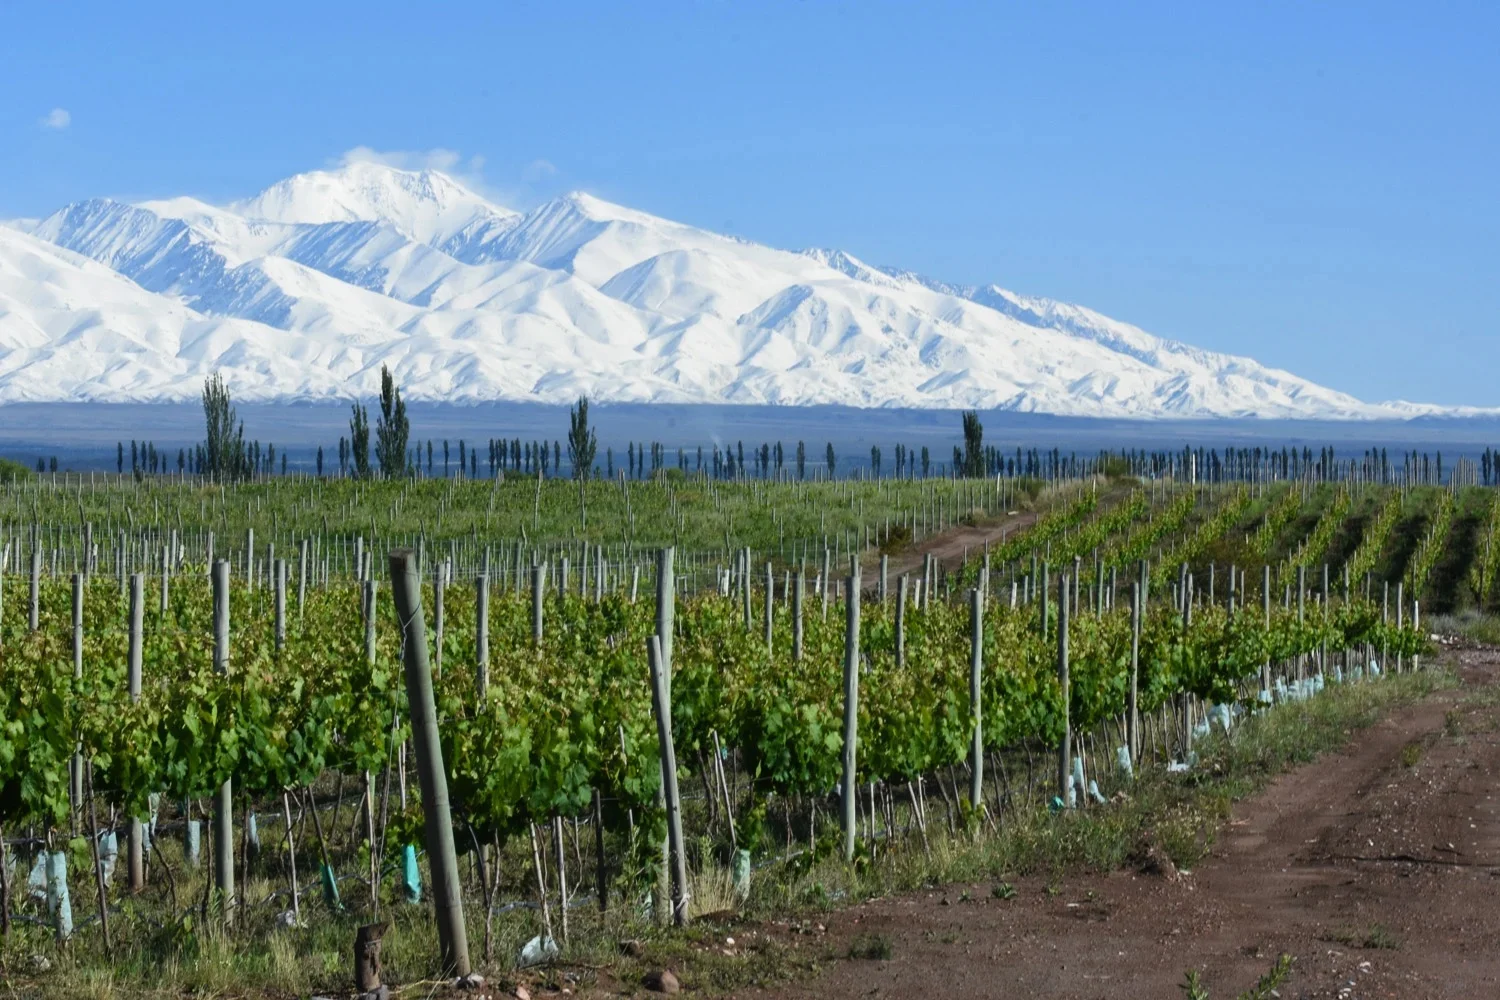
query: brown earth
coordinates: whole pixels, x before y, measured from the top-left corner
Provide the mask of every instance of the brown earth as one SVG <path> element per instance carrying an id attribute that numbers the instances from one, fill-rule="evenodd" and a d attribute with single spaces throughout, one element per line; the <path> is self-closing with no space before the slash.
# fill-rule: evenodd
<path id="1" fill-rule="evenodd" d="M 1240 804 L 1209 859 L 1176 880 L 1130 872 L 1066 878 L 1050 886 L 1042 879 L 1018 879 L 1013 900 L 992 899 L 990 884 L 957 885 L 914 896 L 875 900 L 826 919 L 834 954 L 858 937 L 876 935 L 890 942 L 890 960 L 840 960 L 819 976 L 768 993 L 783 998 L 964 997 L 1170 998 L 1180 996 L 1186 969 L 1198 969 L 1215 998 L 1238 996 L 1284 952 L 1297 960 L 1291 979 L 1277 994 L 1284 998 L 1500 998 L 1500 819 L 1495 812 L 1500 768 L 1500 698 L 1479 688 L 1500 679 L 1500 650 L 1470 649 L 1454 654 L 1465 685 L 1436 694 L 1359 733 L 1346 748 L 1275 780 L 1264 792 Z"/>
<path id="2" fill-rule="evenodd" d="M 982 552 L 986 545 L 997 544 L 1034 524 L 1041 515 L 1037 510 L 1023 510 L 1007 514 L 981 525 L 958 525 L 891 554 L 888 563 L 890 586 L 894 589 L 896 580 L 903 574 L 920 575 L 926 555 L 932 552 L 940 567 L 951 570 L 961 566 L 966 555 Z M 863 574 L 865 589 L 873 591 L 878 587 L 879 554 L 865 556 Z"/>
<path id="3" fill-rule="evenodd" d="M 955 568 L 961 564 L 966 554 L 974 554 L 982 551 L 986 545 L 997 544 L 1032 526 L 1041 516 L 1038 510 L 1025 510 L 1007 514 L 993 523 L 981 525 L 960 525 L 928 539 L 892 557 L 890 567 L 893 576 L 903 573 L 920 571 L 926 553 L 931 553 L 943 568 Z"/>
<path id="4" fill-rule="evenodd" d="M 959 524 L 891 554 L 888 565 L 890 587 L 903 574 L 920 574 L 926 554 L 932 553 L 941 569 L 953 570 L 961 566 L 966 556 L 982 552 L 986 546 L 998 544 L 1035 524 L 1043 512 L 1036 509 L 1024 509 L 1010 512 L 976 525 Z M 879 553 L 865 555 L 862 564 L 865 589 L 872 591 L 878 587 Z M 1104 485 L 1100 497 L 1101 510 L 1111 506 L 1128 492 L 1129 488 L 1117 483 Z"/>

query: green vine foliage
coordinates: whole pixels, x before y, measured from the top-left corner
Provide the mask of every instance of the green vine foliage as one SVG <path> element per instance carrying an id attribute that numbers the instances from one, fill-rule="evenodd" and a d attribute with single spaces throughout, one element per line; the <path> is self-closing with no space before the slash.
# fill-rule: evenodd
<path id="1" fill-rule="evenodd" d="M 1167 551 L 1153 569 L 1151 581 L 1153 588 L 1161 588 L 1171 580 L 1183 563 L 1190 563 L 1199 557 L 1209 545 L 1221 537 L 1237 522 L 1242 518 L 1250 505 L 1250 496 L 1247 489 L 1240 487 L 1231 492 L 1210 515 L 1192 532 Z"/>
<path id="2" fill-rule="evenodd" d="M 1470 584 L 1476 602 L 1481 609 L 1487 606 L 1494 591 L 1497 577 L 1500 573 L 1500 490 L 1496 490 L 1485 502 L 1485 510 L 1481 517 L 1481 525 L 1475 544 L 1475 561 L 1470 573 Z"/>
<path id="3" fill-rule="evenodd" d="M 1413 599 L 1421 598 L 1432 572 L 1443 552 L 1454 515 L 1455 503 L 1452 491 L 1439 487 L 1434 492 L 1427 528 L 1413 553 L 1405 575 L 1406 594 Z"/>
<path id="4" fill-rule="evenodd" d="M 1373 572 L 1399 519 L 1405 499 L 1401 491 L 1394 491 L 1380 507 L 1366 526 L 1359 545 L 1347 563 L 1351 580 L 1362 580 L 1366 574 Z"/>
<path id="5" fill-rule="evenodd" d="M 269 595 L 236 587 L 231 598 L 231 658 L 227 674 L 214 670 L 207 581 L 193 574 L 177 579 L 168 610 L 146 615 L 143 697 L 133 703 L 126 694 L 125 606 L 113 581 L 99 580 L 87 588 L 83 678 L 72 677 L 67 580 L 43 580 L 41 628 L 27 631 L 23 608 L 9 601 L 0 624 L 0 822 L 64 829 L 68 821 L 68 762 L 77 747 L 94 761 L 96 792 L 127 814 L 143 814 L 150 794 L 198 800 L 229 779 L 239 795 L 271 799 L 332 772 L 357 780 L 384 767 L 409 733 L 397 627 L 389 598 L 377 605 L 375 659 L 366 661 L 358 589 L 350 583 L 309 592 L 305 617 L 290 621 L 284 649 L 276 651 Z M 489 610 L 490 660 L 482 697 L 475 659 L 474 590 L 457 582 L 448 588 L 441 674 L 435 680 L 442 745 L 456 817 L 483 839 L 512 837 L 536 819 L 587 812 L 596 790 L 607 803 L 605 824 L 655 829 L 660 768 L 645 652 L 654 624 L 652 603 L 609 594 L 601 602 L 548 594 L 543 642 L 532 644 L 529 593 L 493 591 Z M 759 628 L 745 630 L 737 597 L 711 594 L 679 600 L 672 663 L 673 732 L 683 781 L 700 771 L 718 746 L 738 751 L 759 795 L 825 795 L 838 781 L 842 748 L 844 611 L 836 602 L 825 620 L 812 601 L 805 614 L 804 657 L 793 659 L 790 609 L 778 604 L 769 650 Z M 860 619 L 859 780 L 902 782 L 964 760 L 975 721 L 969 698 L 969 608 L 961 601 L 906 609 L 905 662 L 897 664 L 894 606 L 868 602 Z M 1149 711 L 1184 691 L 1221 702 L 1234 699 L 1264 661 L 1370 642 L 1400 652 L 1420 652 L 1420 635 L 1380 623 L 1374 607 L 1360 602 L 1313 609 L 1303 621 L 1278 608 L 1268 627 L 1256 610 L 1232 615 L 1221 606 L 1196 608 L 1189 625 L 1163 602 L 1147 611 L 1141 645 L 1140 706 Z M 1061 732 L 1063 693 L 1058 684 L 1056 618 L 1043 636 L 1038 608 L 991 601 L 984 613 L 982 682 L 985 744 L 994 749 L 1055 740 Z M 1071 684 L 1066 696 L 1073 726 L 1085 729 L 1120 715 L 1128 692 L 1131 636 L 1128 609 L 1084 611 L 1070 622 Z M 1173 553 L 1187 559 L 1243 516 L 1249 494 L 1236 490 Z M 397 831 L 415 829 L 415 816 L 397 817 Z"/>
<path id="6" fill-rule="evenodd" d="M 1252 561 L 1264 563 L 1269 560 L 1277 538 L 1293 520 L 1302 506 L 1304 495 L 1300 485 L 1291 484 L 1269 507 L 1260 525 L 1248 541 L 1247 550 Z"/>
<path id="7" fill-rule="evenodd" d="M 1353 498 L 1348 489 L 1338 488 L 1312 529 L 1293 552 L 1284 559 L 1281 565 L 1282 570 L 1294 570 L 1298 567 L 1311 568 L 1322 560 L 1352 508 Z"/>

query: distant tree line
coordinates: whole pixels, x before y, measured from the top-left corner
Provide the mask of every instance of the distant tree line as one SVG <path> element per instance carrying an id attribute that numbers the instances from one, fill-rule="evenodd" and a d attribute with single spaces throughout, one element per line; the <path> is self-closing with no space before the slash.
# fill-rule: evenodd
<path id="1" fill-rule="evenodd" d="M 1484 447 L 1477 463 L 1468 458 L 1446 462 L 1442 451 L 1391 452 L 1382 446 L 1342 453 L 1332 445 L 1161 449 L 1122 449 L 1082 452 L 1032 446 L 987 444 L 977 411 L 960 414 L 961 444 L 954 444 L 950 462 L 936 462 L 929 448 L 895 441 L 888 466 L 882 445 L 870 445 L 868 460 L 846 461 L 844 474 L 870 478 L 993 477 L 1053 480 L 1099 474 L 1212 482 L 1296 480 L 1434 484 L 1460 481 L 1500 487 L 1500 448 Z M 600 452 L 587 397 L 570 409 L 565 462 L 563 441 L 496 437 L 487 439 L 484 472 L 491 478 L 504 474 L 549 477 L 650 479 L 668 473 L 726 480 L 836 478 L 840 470 L 834 443 L 826 441 L 821 464 L 813 458 L 804 440 L 790 447 L 780 441 L 718 443 L 673 449 L 658 441 L 628 441 L 620 464 L 613 446 Z M 479 447 L 465 439 L 412 441 L 405 403 L 391 371 L 382 366 L 380 395 L 373 436 L 367 408 L 357 400 L 351 407 L 348 435 L 338 438 L 336 468 L 319 445 L 311 462 L 318 477 L 480 477 Z M 226 481 L 288 473 L 287 450 L 245 437 L 224 380 L 216 373 L 205 382 L 202 398 L 206 431 L 202 442 L 172 452 L 147 439 L 117 442 L 116 471 L 138 477 L 178 472 Z M 58 471 L 56 456 L 36 461 L 37 472 Z"/>

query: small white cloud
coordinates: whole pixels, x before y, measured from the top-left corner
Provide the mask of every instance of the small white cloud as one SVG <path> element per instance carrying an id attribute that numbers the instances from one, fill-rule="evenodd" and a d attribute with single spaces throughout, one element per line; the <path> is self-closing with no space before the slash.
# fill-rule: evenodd
<path id="1" fill-rule="evenodd" d="M 357 146 L 327 162 L 329 168 L 337 168 L 356 163 L 373 163 L 404 170 L 433 170 L 447 175 L 482 196 L 498 204 L 512 207 L 527 203 L 532 195 L 523 186 L 518 189 L 512 186 L 500 187 L 488 182 L 483 175 L 486 159 L 480 154 L 465 156 L 458 151 L 441 147 L 423 151 L 379 150 L 366 146 Z M 557 167 L 545 159 L 536 159 L 524 171 L 527 184 L 543 180 L 558 173 Z"/>
<path id="2" fill-rule="evenodd" d="M 536 159 L 527 166 L 523 173 L 523 180 L 528 183 L 538 182 L 554 176 L 559 172 L 556 166 L 546 159 Z"/>
<path id="3" fill-rule="evenodd" d="M 52 130 L 65 130 L 71 125 L 71 115 L 66 109 L 58 107 L 53 109 L 38 122 L 41 127 Z"/>
<path id="4" fill-rule="evenodd" d="M 338 165 L 343 166 L 353 163 L 375 163 L 403 170 L 420 170 L 427 169 L 443 172 L 451 172 L 462 162 L 460 154 L 452 150 L 440 148 L 424 151 L 379 151 L 363 145 L 346 151 L 339 159 Z"/>

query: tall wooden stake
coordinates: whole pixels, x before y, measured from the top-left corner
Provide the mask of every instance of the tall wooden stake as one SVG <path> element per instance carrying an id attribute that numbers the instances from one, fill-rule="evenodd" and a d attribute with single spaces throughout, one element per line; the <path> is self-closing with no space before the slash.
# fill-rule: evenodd
<path id="1" fill-rule="evenodd" d="M 853 859 L 857 829 L 857 724 L 858 706 L 860 603 L 860 582 L 857 559 L 852 561 L 846 592 L 846 644 L 844 668 L 844 703 L 841 802 L 844 859 L 848 861 Z"/>
<path id="2" fill-rule="evenodd" d="M 397 549 L 389 555 L 389 569 L 401 635 L 405 677 L 423 809 L 426 845 L 432 869 L 435 916 L 439 935 L 441 969 L 444 974 L 465 978 L 471 971 L 447 784 L 440 742 L 415 554 L 409 549 Z"/>
<path id="3" fill-rule="evenodd" d="M 668 852 L 670 863 L 672 921 L 677 927 L 686 924 L 687 884 L 681 813 L 671 721 L 670 691 L 666 682 L 667 670 L 659 637 L 654 635 L 648 639 L 648 657 L 651 676 L 654 709 L 656 714 L 663 778 L 663 788 L 668 824 Z"/>
<path id="4" fill-rule="evenodd" d="M 1057 667 L 1061 698 L 1062 733 L 1058 751 L 1058 777 L 1059 797 L 1065 806 L 1071 807 L 1075 802 L 1072 786 L 1071 763 L 1070 689 L 1068 636 L 1070 615 L 1069 582 L 1067 574 L 1063 574 L 1059 582 Z"/>
<path id="5" fill-rule="evenodd" d="M 984 807 L 983 788 L 984 758 L 982 698 L 983 646 L 983 595 L 981 589 L 972 589 L 970 594 L 971 640 L 970 676 L 970 690 L 973 725 L 971 752 L 970 803 L 978 820 Z"/>
<path id="6" fill-rule="evenodd" d="M 214 820 L 215 884 L 226 917 L 233 912 L 235 894 L 233 828 L 233 803 L 232 780 L 226 780 L 217 792 Z M 229 669 L 229 562 L 221 560 L 214 563 L 212 579 L 214 644 L 214 670 L 220 674 L 227 674 Z"/>
<path id="7" fill-rule="evenodd" d="M 144 583 L 142 573 L 133 573 L 129 579 L 129 592 L 128 696 L 132 702 L 139 702 L 142 692 L 142 656 Z M 129 824 L 128 841 L 128 886 L 131 893 L 141 892 L 145 885 L 144 846 L 144 831 L 140 817 L 132 817 Z"/>

